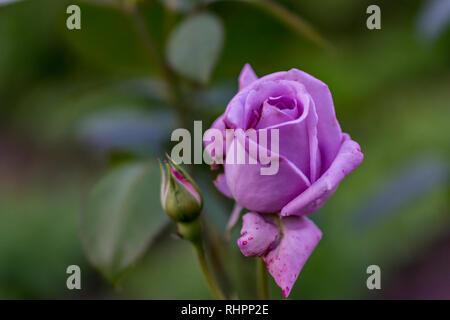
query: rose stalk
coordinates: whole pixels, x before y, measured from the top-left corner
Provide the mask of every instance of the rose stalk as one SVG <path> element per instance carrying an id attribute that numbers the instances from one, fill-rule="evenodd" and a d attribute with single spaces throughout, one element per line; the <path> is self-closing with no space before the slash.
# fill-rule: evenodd
<path id="1" fill-rule="evenodd" d="M 178 235 L 182 238 L 191 242 L 195 249 L 199 263 L 207 283 L 214 296 L 219 299 L 224 299 L 224 295 L 217 284 L 208 267 L 206 260 L 202 236 L 202 231 L 200 219 L 200 215 L 203 204 L 201 193 L 197 185 L 191 177 L 167 155 L 168 161 L 163 164 L 160 161 L 161 175 L 162 180 L 161 187 L 161 203 L 168 216 L 176 222 L 178 227 Z"/>

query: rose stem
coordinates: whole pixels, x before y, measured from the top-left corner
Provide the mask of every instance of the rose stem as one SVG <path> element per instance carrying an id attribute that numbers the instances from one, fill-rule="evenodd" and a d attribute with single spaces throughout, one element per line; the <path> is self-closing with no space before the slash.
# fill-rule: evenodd
<path id="1" fill-rule="evenodd" d="M 202 270 L 203 274 L 210 289 L 213 294 L 216 298 L 220 300 L 224 300 L 225 298 L 222 292 L 219 288 L 214 279 L 208 267 L 205 255 L 203 246 L 200 244 L 199 245 L 195 245 L 198 261 Z"/>
<path id="2" fill-rule="evenodd" d="M 202 219 L 205 227 L 206 241 L 205 252 L 210 254 L 212 266 L 214 273 L 219 279 L 218 283 L 220 284 L 223 291 L 227 296 L 233 295 L 236 296 L 236 293 L 231 292 L 233 291 L 230 277 L 224 268 L 223 257 L 224 252 L 220 250 L 223 245 L 223 239 L 215 230 L 213 226 L 209 223 L 207 219 Z M 203 215 L 207 216 L 203 209 Z"/>
<path id="3" fill-rule="evenodd" d="M 146 47 L 150 57 L 151 62 L 155 62 L 159 68 L 160 73 L 168 89 L 169 97 L 172 105 L 177 112 L 180 118 L 180 122 L 183 123 L 183 116 L 187 111 L 187 107 L 184 105 L 181 91 L 178 85 L 176 76 L 168 66 L 163 57 L 158 51 L 154 42 L 150 34 L 147 30 L 143 19 L 136 5 L 130 7 L 125 11 L 133 20 L 138 35 Z M 202 245 L 198 246 L 196 245 L 195 247 L 199 263 L 208 284 L 208 285 L 216 298 L 221 299 L 225 299 L 224 295 L 215 282 L 208 268 L 206 261 L 204 250 Z"/>
<path id="4" fill-rule="evenodd" d="M 269 289 L 268 284 L 268 280 L 266 268 L 264 261 L 262 258 L 258 258 L 257 265 L 257 271 L 258 277 L 257 275 L 258 281 L 258 295 L 260 300 L 266 300 L 270 299 Z"/>
<path id="5" fill-rule="evenodd" d="M 138 10 L 137 3 L 125 8 L 125 11 L 134 23 L 135 28 L 138 36 L 147 50 L 150 63 L 155 63 L 159 70 L 159 72 L 166 86 L 169 101 L 171 105 L 176 111 L 179 118 L 180 124 L 186 124 L 183 117 L 189 110 L 183 101 L 182 93 L 178 81 L 177 77 L 169 67 L 166 62 L 162 54 L 158 51 L 154 40 L 148 31 L 143 18 Z"/>

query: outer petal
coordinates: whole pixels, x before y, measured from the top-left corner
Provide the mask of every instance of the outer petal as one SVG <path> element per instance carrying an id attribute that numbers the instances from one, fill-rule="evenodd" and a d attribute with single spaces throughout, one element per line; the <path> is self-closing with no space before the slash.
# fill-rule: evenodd
<path id="1" fill-rule="evenodd" d="M 219 191 L 226 196 L 230 198 L 234 198 L 233 197 L 227 183 L 226 179 L 225 174 L 219 174 L 214 182 L 214 184 Z"/>
<path id="2" fill-rule="evenodd" d="M 293 216 L 281 218 L 282 233 L 283 235 L 279 244 L 264 256 L 268 271 L 272 276 L 277 284 L 282 290 L 284 298 L 288 296 L 302 268 L 320 240 L 322 235 L 320 231 L 313 222 L 305 217 L 298 217 Z"/>
<path id="3" fill-rule="evenodd" d="M 223 157 L 225 157 L 226 153 L 226 146 L 225 137 L 226 137 L 225 133 L 226 128 L 224 120 L 224 116 L 223 114 L 217 118 L 213 123 L 211 126 L 211 129 L 216 129 L 221 131 L 222 132 L 223 142 Z M 212 159 L 215 159 L 216 154 L 212 154 L 215 153 L 210 151 L 209 153 Z M 211 141 L 204 141 L 204 143 L 205 147 L 206 147 L 212 143 Z M 214 150 L 215 149 L 211 150 L 214 151 Z"/>
<path id="4" fill-rule="evenodd" d="M 241 232 L 241 237 L 236 241 L 243 255 L 248 257 L 253 256 L 263 256 L 266 252 L 276 240 L 278 234 L 278 230 L 277 226 L 273 224 L 266 218 L 254 212 L 250 212 L 243 216 L 243 222 Z"/>
<path id="5" fill-rule="evenodd" d="M 227 106 L 223 116 L 224 123 L 226 124 L 227 128 L 245 128 L 246 113 L 245 112 L 245 104 L 248 94 L 248 90 L 246 89 L 238 92 L 231 100 Z"/>
<path id="6" fill-rule="evenodd" d="M 337 156 L 327 171 L 314 183 L 305 191 L 285 206 L 281 211 L 281 216 L 298 215 L 303 215 L 313 213 L 318 210 L 333 193 L 342 179 L 357 167 L 359 166 L 363 159 L 363 154 L 361 153 L 359 145 L 355 141 L 351 140 L 349 135 L 345 134 L 344 133 L 341 147 Z"/>
<path id="7" fill-rule="evenodd" d="M 211 128 L 214 128 L 222 131 L 226 129 L 225 122 L 224 124 L 223 118 L 224 120 L 224 116 L 223 114 L 217 118 L 213 123 L 211 126 Z"/>
<path id="8" fill-rule="evenodd" d="M 279 212 L 285 205 L 310 186 L 309 179 L 291 162 L 282 156 L 278 155 L 279 162 L 278 173 L 271 175 L 261 175 L 261 168 L 265 166 L 258 162 L 255 165 L 250 163 L 249 159 L 248 148 L 245 152 L 246 159 L 245 164 L 237 164 L 236 159 L 232 159 L 231 148 L 236 151 L 239 141 L 245 141 L 241 138 L 235 138 L 229 147 L 225 167 L 225 173 L 228 186 L 235 200 L 244 207 L 250 210 L 262 213 L 272 213 Z M 253 140 L 246 139 L 247 143 L 254 144 Z M 258 148 L 267 153 L 259 144 Z M 277 155 L 272 152 L 273 156 Z"/>
<path id="9" fill-rule="evenodd" d="M 239 90 L 241 90 L 259 78 L 257 76 L 249 64 L 245 64 L 239 76 Z"/>

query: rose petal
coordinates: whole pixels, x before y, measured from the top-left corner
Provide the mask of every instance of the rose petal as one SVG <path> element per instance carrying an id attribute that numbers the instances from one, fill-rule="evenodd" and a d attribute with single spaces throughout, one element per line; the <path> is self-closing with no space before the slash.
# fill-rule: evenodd
<path id="1" fill-rule="evenodd" d="M 278 245 L 272 249 L 264 256 L 264 260 L 270 273 L 279 287 L 282 289 L 283 295 L 286 298 L 289 294 L 302 268 L 320 240 L 322 235 L 321 231 L 317 227 L 313 222 L 305 217 L 301 217 L 290 216 L 281 219 L 282 237 Z"/>
<path id="2" fill-rule="evenodd" d="M 257 122 L 257 118 L 260 112 L 260 108 L 263 104 L 267 100 L 272 97 L 279 97 L 281 96 L 287 99 L 294 101 L 296 97 L 296 93 L 294 89 L 285 82 L 281 81 L 267 81 L 263 82 L 259 81 L 255 81 L 255 85 L 249 86 L 253 89 L 240 91 L 244 93 L 248 92 L 247 99 L 246 97 L 244 108 L 245 119 L 244 123 L 245 125 L 244 129 L 252 128 Z"/>
<path id="3" fill-rule="evenodd" d="M 230 152 L 233 147 L 235 157 L 238 144 L 243 145 L 241 141 L 246 141 L 247 144 L 254 146 L 255 141 L 243 138 L 239 133 L 230 145 L 225 163 L 225 173 L 228 186 L 235 200 L 244 207 L 250 210 L 262 213 L 273 213 L 278 212 L 288 203 L 299 194 L 309 187 L 310 183 L 307 177 L 291 162 L 282 156 L 278 155 L 278 172 L 272 175 L 261 175 L 261 168 L 266 168 L 270 165 L 262 165 L 258 160 L 256 164 L 250 162 L 248 149 L 245 150 L 245 164 L 237 164 L 237 158 L 231 159 L 233 154 Z M 267 154 L 267 150 L 258 145 L 257 148 Z M 272 152 L 272 156 L 276 157 L 277 155 Z"/>
<path id="4" fill-rule="evenodd" d="M 278 234 L 278 230 L 277 226 L 273 224 L 261 215 L 253 212 L 249 212 L 244 215 L 242 219 L 243 221 L 241 232 L 241 237 L 236 241 L 243 255 L 248 257 L 253 256 L 260 256 L 264 254 L 275 241 Z"/>
<path id="5" fill-rule="evenodd" d="M 228 104 L 226 109 L 223 115 L 224 122 L 228 128 L 233 128 L 231 129 L 240 128 L 245 128 L 245 122 L 246 118 L 245 113 L 245 102 L 248 94 L 248 90 L 242 90 L 235 95 Z"/>
<path id="6" fill-rule="evenodd" d="M 255 128 L 258 129 L 262 128 L 266 128 L 270 126 L 294 120 L 295 118 L 287 112 L 269 104 L 268 102 L 264 102 L 261 112 L 260 118 Z"/>
<path id="7" fill-rule="evenodd" d="M 257 76 L 249 64 L 245 64 L 239 76 L 239 90 L 241 90 L 259 78 Z"/>
<path id="8" fill-rule="evenodd" d="M 319 147 L 322 157 L 322 172 L 328 169 L 338 152 L 341 143 L 342 133 L 340 126 L 336 118 L 334 106 L 331 94 L 327 85 L 314 77 L 298 69 L 291 69 L 286 75 L 287 79 L 295 80 L 304 85 L 307 91 L 311 96 L 314 102 L 319 121 L 317 131 Z"/>
<path id="9" fill-rule="evenodd" d="M 245 88 L 250 91 L 261 82 L 284 80 L 292 80 L 301 83 L 306 89 L 313 99 L 318 117 L 318 141 L 320 152 L 322 156 L 322 167 L 321 172 L 326 171 L 334 160 L 340 147 L 342 136 L 342 132 L 339 124 L 336 118 L 334 106 L 331 94 L 326 84 L 312 76 L 298 69 L 290 69 L 292 70 L 277 72 L 262 77 Z"/>
<path id="10" fill-rule="evenodd" d="M 308 130 L 309 143 L 310 159 L 310 170 L 309 174 L 310 182 L 314 183 L 320 175 L 322 163 L 321 156 L 318 143 L 318 132 L 317 128 L 318 122 L 318 118 L 314 102 L 311 101 L 312 106 L 311 107 L 310 115 L 307 122 Z"/>
<path id="11" fill-rule="evenodd" d="M 214 149 L 211 150 L 207 149 L 212 159 L 216 159 L 216 156 L 219 157 L 223 157 L 222 162 L 225 157 L 226 151 L 226 144 L 225 139 L 226 135 L 225 132 L 226 128 L 224 120 L 224 115 L 220 115 L 212 124 L 210 129 L 216 129 L 222 132 L 223 142 L 222 141 L 223 149 L 223 153 L 222 155 L 215 155 Z M 203 141 L 205 146 L 206 147 L 212 143 L 214 142 L 209 140 L 205 140 Z"/>
<path id="12" fill-rule="evenodd" d="M 327 171 L 314 183 L 306 190 L 285 206 L 281 211 L 281 216 L 300 215 L 311 214 L 318 210 L 333 193 L 342 179 L 357 167 L 359 166 L 363 159 L 363 154 L 361 153 L 359 145 L 355 141 L 351 140 L 349 135 L 343 134 L 343 141 L 341 147 L 337 156 Z"/>
<path id="13" fill-rule="evenodd" d="M 225 130 L 226 128 L 225 124 L 223 120 L 224 116 L 222 115 L 215 120 L 211 126 L 211 128 L 217 129 L 221 131 Z"/>
<path id="14" fill-rule="evenodd" d="M 215 178 L 214 184 L 219 191 L 226 196 L 230 198 L 234 198 L 233 197 L 227 183 L 226 179 L 225 174 L 219 174 L 216 179 Z"/>
<path id="15" fill-rule="evenodd" d="M 291 82 L 296 85 L 298 94 L 297 101 L 300 103 L 303 110 L 300 118 L 294 120 L 281 123 L 273 126 L 267 127 L 268 130 L 279 129 L 279 153 L 290 161 L 311 180 L 315 181 L 317 175 L 320 168 L 320 156 L 317 143 L 317 126 L 318 118 L 315 109 L 315 105 L 311 98 L 304 90 L 303 86 L 292 81 L 285 82 Z"/>

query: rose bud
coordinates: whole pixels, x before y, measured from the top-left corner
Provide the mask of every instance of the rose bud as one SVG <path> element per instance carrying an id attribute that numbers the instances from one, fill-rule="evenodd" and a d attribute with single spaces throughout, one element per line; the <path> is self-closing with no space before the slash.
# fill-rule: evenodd
<path id="1" fill-rule="evenodd" d="M 201 211 L 203 203 L 199 188 L 190 176 L 168 156 L 169 161 L 165 163 L 165 169 L 161 163 L 160 164 L 162 180 L 161 189 L 161 203 L 163 208 L 170 217 L 177 222 L 186 223 L 194 221 L 199 215 Z"/>

